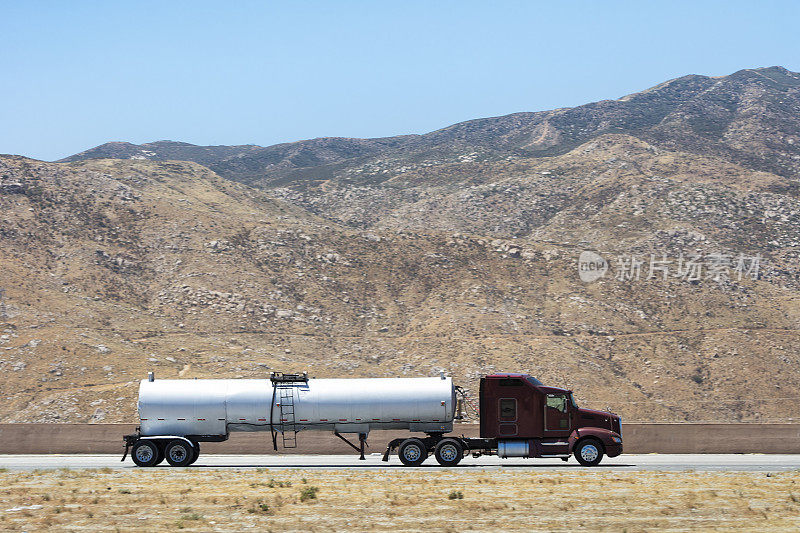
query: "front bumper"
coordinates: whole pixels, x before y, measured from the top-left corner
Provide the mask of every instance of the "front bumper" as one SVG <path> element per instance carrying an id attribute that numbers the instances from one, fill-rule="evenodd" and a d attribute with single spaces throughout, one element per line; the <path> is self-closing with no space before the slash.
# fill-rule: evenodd
<path id="1" fill-rule="evenodd" d="M 623 443 L 616 444 L 618 443 L 607 443 L 603 446 L 605 446 L 605 452 L 608 457 L 612 458 L 618 456 L 623 453 Z"/>

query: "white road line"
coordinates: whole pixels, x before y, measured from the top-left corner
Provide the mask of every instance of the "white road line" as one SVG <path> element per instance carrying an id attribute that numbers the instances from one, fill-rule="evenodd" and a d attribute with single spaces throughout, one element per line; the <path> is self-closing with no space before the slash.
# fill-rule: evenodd
<path id="1" fill-rule="evenodd" d="M 592 470 L 637 471 L 682 471 L 686 470 L 709 471 L 753 471 L 774 472 L 800 470 L 800 455 L 733 454 L 729 455 L 696 454 L 684 455 L 649 454 L 645 455 L 624 455 L 612 459 L 604 458 L 602 464 Z M 394 455 L 387 464 L 381 461 L 381 454 L 368 455 L 366 461 L 359 461 L 356 456 L 346 455 L 212 455 L 202 455 L 192 469 L 243 469 L 266 468 L 329 469 L 405 469 L 411 471 L 416 469 L 403 466 Z M 124 463 L 120 461 L 122 455 L 0 455 L 0 468 L 27 471 L 38 469 L 90 469 L 97 468 L 132 469 L 137 468 L 128 457 Z M 564 471 L 583 468 L 572 457 L 567 463 L 557 459 L 500 459 L 494 456 L 486 456 L 478 458 L 466 457 L 456 469 L 466 470 L 481 469 L 525 469 L 555 471 Z M 442 469 L 430 456 L 419 469 Z M 169 470 L 170 466 L 164 463 L 156 468 L 143 470 Z"/>

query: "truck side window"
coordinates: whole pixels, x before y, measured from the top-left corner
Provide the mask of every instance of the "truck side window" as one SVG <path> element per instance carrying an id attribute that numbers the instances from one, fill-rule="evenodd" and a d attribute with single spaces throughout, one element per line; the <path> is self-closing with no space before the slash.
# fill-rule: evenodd
<path id="1" fill-rule="evenodd" d="M 567 411 L 567 398 L 562 395 L 555 395 L 547 394 L 546 404 L 548 408 L 552 408 L 564 413 L 568 412 Z"/>
<path id="2" fill-rule="evenodd" d="M 503 387 L 522 386 L 524 384 L 522 380 L 518 378 L 504 378 L 499 381 L 499 386 Z"/>
<path id="3" fill-rule="evenodd" d="M 500 399 L 499 405 L 500 407 L 500 420 L 514 421 L 517 417 L 517 407 L 515 399 Z"/>

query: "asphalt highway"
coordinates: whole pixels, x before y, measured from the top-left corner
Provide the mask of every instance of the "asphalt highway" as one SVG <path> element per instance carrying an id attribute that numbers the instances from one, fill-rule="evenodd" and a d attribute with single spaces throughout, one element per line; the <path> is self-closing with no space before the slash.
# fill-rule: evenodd
<path id="1" fill-rule="evenodd" d="M 606 457 L 594 470 L 635 471 L 739 471 L 774 472 L 800 470 L 800 455 L 735 454 L 729 455 L 702 454 L 672 455 L 662 454 L 624 455 L 611 459 Z M 388 463 L 382 462 L 380 454 L 369 454 L 363 462 L 357 456 L 341 455 L 214 455 L 208 454 L 200 457 L 192 469 L 240 469 L 271 468 L 352 470 L 363 469 L 388 469 L 405 468 L 396 456 L 392 456 Z M 123 463 L 120 455 L 0 455 L 0 467 L 12 471 L 29 471 L 39 469 L 86 469 L 109 468 L 122 470 L 136 468 L 129 456 Z M 495 456 L 485 456 L 478 458 L 466 457 L 456 469 L 469 470 L 528 469 L 546 471 L 564 471 L 582 467 L 572 458 L 567 462 L 557 459 L 500 459 Z M 419 469 L 442 469 L 431 456 Z M 165 462 L 153 469 L 167 469 L 172 468 Z"/>

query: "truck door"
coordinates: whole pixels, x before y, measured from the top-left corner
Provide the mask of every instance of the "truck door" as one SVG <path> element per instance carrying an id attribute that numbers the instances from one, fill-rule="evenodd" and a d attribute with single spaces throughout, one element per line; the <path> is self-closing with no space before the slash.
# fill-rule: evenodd
<path id="1" fill-rule="evenodd" d="M 569 409 L 569 400 L 567 394 L 562 394 L 548 393 L 546 395 L 544 419 L 545 423 L 545 431 L 556 432 L 569 432 L 571 429 L 571 425 Z"/>

